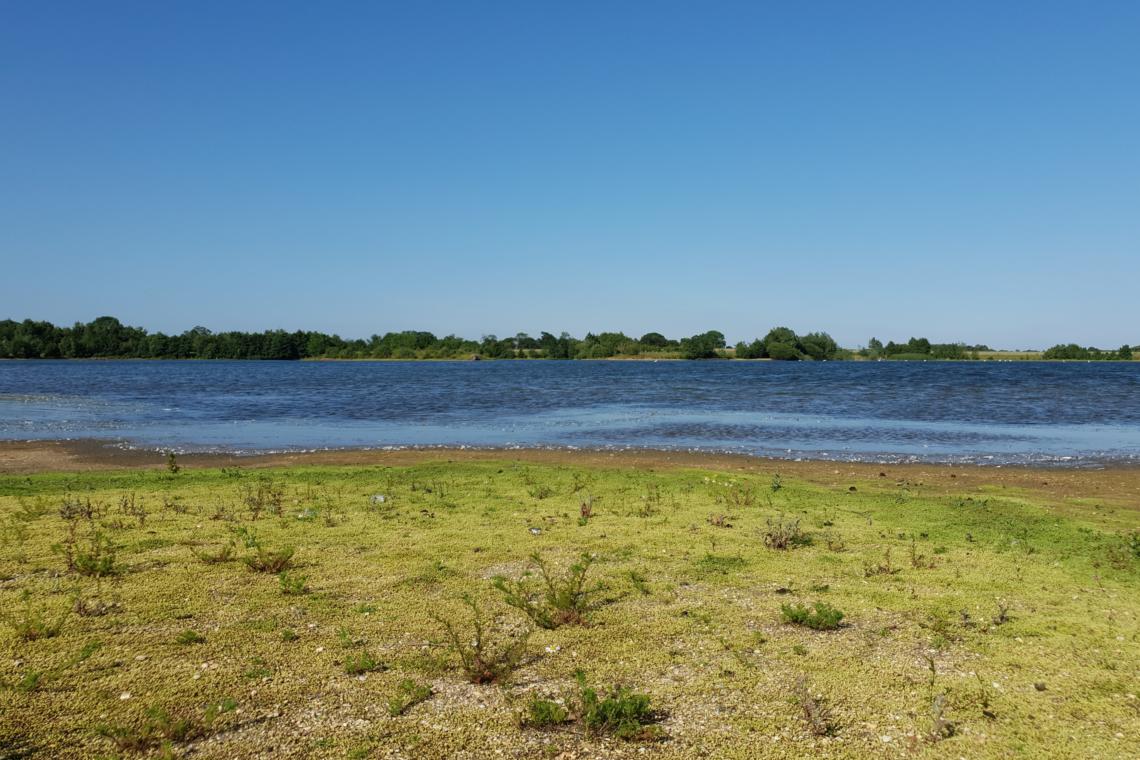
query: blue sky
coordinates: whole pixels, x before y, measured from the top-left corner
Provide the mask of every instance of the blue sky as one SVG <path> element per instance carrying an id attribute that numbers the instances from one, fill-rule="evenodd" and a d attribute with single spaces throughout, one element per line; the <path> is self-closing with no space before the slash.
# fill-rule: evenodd
<path id="1" fill-rule="evenodd" d="M 1073 341 L 1113 347 L 1140 339 L 1140 2 L 463 3 L 60 3 L 43 0 L 0 4 L 0 317 L 76 321 L 108 313 L 155 330 L 318 328 L 355 337 L 399 328 L 478 335 L 614 329 L 678 335 L 719 328 L 733 340 L 761 335 L 774 324 L 829 331 L 845 345 L 913 335 L 1021 348 Z"/>

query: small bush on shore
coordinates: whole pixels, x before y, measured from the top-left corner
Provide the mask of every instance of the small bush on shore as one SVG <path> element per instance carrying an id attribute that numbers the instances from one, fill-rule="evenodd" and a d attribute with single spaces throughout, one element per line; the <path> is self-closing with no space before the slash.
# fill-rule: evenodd
<path id="1" fill-rule="evenodd" d="M 472 611 L 471 636 L 461 636 L 455 623 L 437 616 L 436 620 L 443 626 L 449 648 L 459 658 L 461 668 L 470 682 L 477 684 L 497 683 L 507 680 L 524 656 L 530 631 L 514 632 L 504 629 L 492 634 L 476 601 L 468 595 L 464 595 L 461 600 Z"/>
<path id="2" fill-rule="evenodd" d="M 810 607 L 798 604 L 785 604 L 781 606 L 781 614 L 784 622 L 818 630 L 833 630 L 838 629 L 844 616 L 843 612 L 824 602 L 817 602 Z"/>
<path id="3" fill-rule="evenodd" d="M 538 570 L 541 581 L 537 590 L 530 581 L 533 572 L 528 571 L 521 580 L 513 581 L 500 575 L 493 579 L 493 586 L 503 593 L 506 603 L 521 610 L 539 627 L 552 630 L 567 624 L 586 625 L 586 615 L 590 608 L 589 598 L 601 587 L 586 588 L 587 573 L 594 560 L 589 554 L 583 553 L 578 561 L 571 565 L 563 577 L 555 577 L 537 552 L 530 556 L 532 566 Z"/>

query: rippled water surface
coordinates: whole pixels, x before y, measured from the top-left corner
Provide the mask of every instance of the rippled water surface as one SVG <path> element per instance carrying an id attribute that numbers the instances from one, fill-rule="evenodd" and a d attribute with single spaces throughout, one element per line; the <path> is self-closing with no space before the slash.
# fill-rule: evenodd
<path id="1" fill-rule="evenodd" d="M 436 446 L 651 448 L 740 452 L 781 457 L 888 461 L 911 460 L 1092 466 L 1112 462 L 1140 462 L 1140 363 L 632 362 L 206 362 L 31 361 L 0 363 L 0 439 L 100 438 L 130 446 L 243 452 L 351 447 Z"/>

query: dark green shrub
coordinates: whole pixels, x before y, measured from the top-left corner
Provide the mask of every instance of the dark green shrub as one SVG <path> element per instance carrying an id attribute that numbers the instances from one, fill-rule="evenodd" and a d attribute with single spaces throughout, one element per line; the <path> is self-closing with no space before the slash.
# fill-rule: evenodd
<path id="1" fill-rule="evenodd" d="M 206 638 L 202 635 L 195 631 L 190 629 L 186 629 L 179 634 L 174 641 L 181 645 L 187 645 L 202 644 L 206 642 Z"/>
<path id="2" fill-rule="evenodd" d="M 658 718 L 650 708 L 650 699 L 647 695 L 636 693 L 627 687 L 616 686 L 603 698 L 594 689 L 588 686 L 584 672 L 580 670 L 576 674 L 581 705 L 580 720 L 587 731 L 594 734 L 607 733 L 626 740 L 660 738 L 660 731 L 653 724 Z"/>
<path id="3" fill-rule="evenodd" d="M 561 705 L 553 701 L 537 697 L 532 697 L 527 707 L 527 714 L 525 720 L 526 725 L 538 728 L 548 727 L 563 724 L 569 720 L 568 711 Z"/>
<path id="4" fill-rule="evenodd" d="M 785 622 L 810 628 L 816 630 L 834 630 L 840 627 L 840 623 L 844 616 L 843 612 L 824 602 L 817 602 L 810 607 L 798 604 L 793 605 L 785 604 L 781 606 L 781 614 Z"/>

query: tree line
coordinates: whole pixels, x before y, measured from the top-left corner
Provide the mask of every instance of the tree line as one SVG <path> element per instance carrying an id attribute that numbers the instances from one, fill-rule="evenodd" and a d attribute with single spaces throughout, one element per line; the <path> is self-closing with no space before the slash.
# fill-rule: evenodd
<path id="1" fill-rule="evenodd" d="M 598 359 L 621 357 L 704 359 L 727 358 L 788 360 L 899 359 L 969 359 L 988 349 L 985 345 L 935 344 L 924 338 L 911 338 L 907 343 L 883 342 L 873 337 L 866 347 L 854 351 L 840 347 L 826 331 L 798 334 L 789 327 L 774 327 L 762 338 L 740 342 L 730 349 L 722 332 L 714 330 L 674 340 L 654 331 L 635 338 L 620 332 L 587 333 L 582 339 L 563 333 L 541 332 L 536 338 L 524 332 L 503 339 L 490 334 L 477 341 L 452 335 L 440 337 L 425 331 L 404 331 L 373 335 L 366 339 L 349 339 L 315 331 L 214 332 L 200 325 L 175 336 L 125 325 L 114 317 L 104 316 L 89 322 L 60 327 L 45 321 L 0 320 L 0 358 L 20 359 L 89 358 L 235 359 L 294 360 L 316 358 L 339 359 L 444 359 L 475 358 L 500 359 Z M 1121 359 L 1133 356 L 1128 345 L 1115 352 L 1069 345 L 1052 347 L 1042 355 L 1049 359 Z"/>

